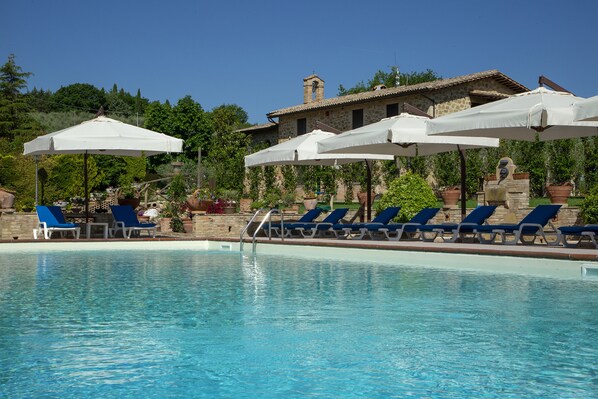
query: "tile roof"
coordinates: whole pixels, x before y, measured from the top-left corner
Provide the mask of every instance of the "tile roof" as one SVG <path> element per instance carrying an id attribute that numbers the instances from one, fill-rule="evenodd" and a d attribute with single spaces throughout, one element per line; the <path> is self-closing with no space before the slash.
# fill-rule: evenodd
<path id="1" fill-rule="evenodd" d="M 238 132 L 249 132 L 259 130 L 263 130 L 271 128 L 278 125 L 278 123 L 270 122 L 268 122 L 268 123 L 256 125 L 241 129 L 235 130 Z"/>
<path id="2" fill-rule="evenodd" d="M 389 88 L 381 90 L 371 91 L 349 95 L 325 99 L 321 101 L 298 105 L 280 109 L 271 112 L 266 115 L 269 117 L 277 117 L 284 115 L 332 107 L 382 99 L 399 95 L 406 95 L 440 89 L 478 80 L 489 78 L 493 78 L 517 92 L 524 92 L 530 90 L 497 70 L 490 70 L 482 72 L 412 85 Z"/>

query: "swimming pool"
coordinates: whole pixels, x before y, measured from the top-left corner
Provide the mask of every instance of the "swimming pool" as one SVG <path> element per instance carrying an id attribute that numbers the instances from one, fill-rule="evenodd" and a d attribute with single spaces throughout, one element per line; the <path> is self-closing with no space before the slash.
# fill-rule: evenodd
<path id="1" fill-rule="evenodd" d="M 443 398 L 484 397 L 519 398 L 591 398 L 598 390 L 598 282 L 448 269 L 415 267 L 407 254 L 405 264 L 343 260 L 265 253 L 253 258 L 211 248 L 203 250 L 56 250 L 16 251 L 0 258 L 0 397 L 23 398 L 163 398 L 212 397 L 241 398 L 354 398 L 420 397 Z"/>

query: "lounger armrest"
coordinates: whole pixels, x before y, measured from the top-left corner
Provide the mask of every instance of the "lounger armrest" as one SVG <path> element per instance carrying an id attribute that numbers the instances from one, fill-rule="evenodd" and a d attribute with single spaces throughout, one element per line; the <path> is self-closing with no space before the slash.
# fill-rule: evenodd
<path id="1" fill-rule="evenodd" d="M 522 223 L 517 230 L 521 231 L 521 232 L 526 228 L 530 227 L 534 227 L 538 229 L 537 231 L 543 231 L 544 227 L 545 226 L 535 223 Z"/>
<path id="2" fill-rule="evenodd" d="M 403 223 L 402 226 L 401 230 L 404 231 L 406 231 L 406 228 L 409 227 L 416 227 L 413 232 L 415 232 L 419 230 L 416 228 L 422 225 L 421 223 L 413 223 L 405 222 L 407 223 Z"/>
<path id="3" fill-rule="evenodd" d="M 470 231 L 475 232 L 475 228 L 479 226 L 480 225 L 476 223 L 472 223 L 464 222 L 466 223 L 461 223 L 457 224 L 456 228 L 452 230 L 454 231 L 452 232 L 459 233 L 463 227 L 471 227 L 472 230 Z"/>
<path id="4" fill-rule="evenodd" d="M 313 228 L 313 229 L 318 230 L 324 229 L 320 227 L 328 226 L 328 230 L 329 229 L 334 225 L 332 223 L 320 222 L 321 223 L 317 223 Z"/>

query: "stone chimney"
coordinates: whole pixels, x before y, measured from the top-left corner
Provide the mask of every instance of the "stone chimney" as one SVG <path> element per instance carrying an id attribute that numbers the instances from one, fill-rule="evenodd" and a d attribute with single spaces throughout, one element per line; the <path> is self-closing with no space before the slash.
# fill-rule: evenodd
<path id="1" fill-rule="evenodd" d="M 320 101 L 324 100 L 324 81 L 314 74 L 304 78 L 304 104 Z"/>

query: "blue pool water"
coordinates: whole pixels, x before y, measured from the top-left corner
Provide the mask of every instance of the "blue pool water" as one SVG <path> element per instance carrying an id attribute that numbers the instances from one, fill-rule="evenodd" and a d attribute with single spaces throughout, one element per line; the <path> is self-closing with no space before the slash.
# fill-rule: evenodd
<path id="1" fill-rule="evenodd" d="M 598 282 L 408 268 L 395 265 L 318 261 L 278 256 L 258 256 L 256 264 L 234 253 L 162 251 L 24 253 L 0 257 L 0 398 L 462 398 L 598 398 Z"/>

